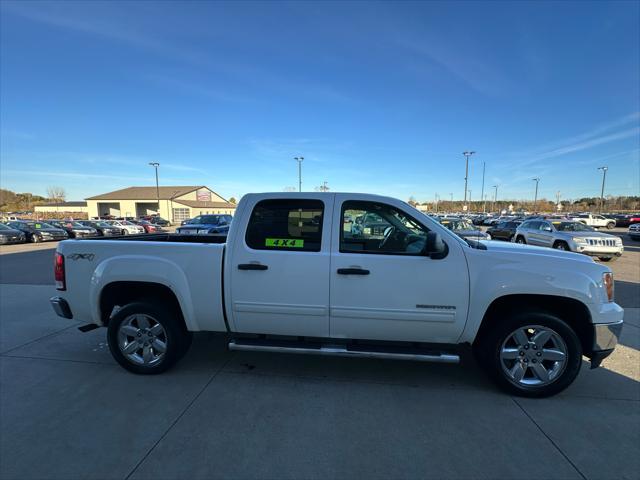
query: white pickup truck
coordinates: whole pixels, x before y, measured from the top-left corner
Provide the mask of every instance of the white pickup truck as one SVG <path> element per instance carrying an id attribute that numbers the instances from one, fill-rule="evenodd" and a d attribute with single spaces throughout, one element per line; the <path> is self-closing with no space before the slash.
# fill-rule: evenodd
<path id="1" fill-rule="evenodd" d="M 578 221 L 584 224 L 595 228 L 599 228 L 604 227 L 608 229 L 613 229 L 616 225 L 615 219 L 607 218 L 602 215 L 596 215 L 588 213 L 589 214 L 580 214 L 575 216 L 569 217 L 573 220 Z"/>
<path id="2" fill-rule="evenodd" d="M 530 246 L 488 241 L 463 240 L 432 219 L 400 200 L 367 194 L 318 193 L 247 194 L 239 204 L 227 237 L 164 234 L 60 242 L 56 253 L 55 277 L 59 295 L 50 299 L 57 315 L 89 323 L 80 330 L 106 325 L 109 347 L 115 359 L 125 368 L 136 373 L 158 374 L 175 364 L 189 349 L 192 331 L 227 332 L 231 350 L 303 353 L 458 363 L 462 353 L 472 349 L 477 359 L 498 384 L 514 394 L 538 397 L 557 393 L 573 382 L 586 355 L 594 368 L 613 351 L 622 327 L 623 309 L 615 303 L 612 271 L 582 255 Z M 375 228 L 356 228 L 352 219 L 367 215 L 376 216 Z"/>

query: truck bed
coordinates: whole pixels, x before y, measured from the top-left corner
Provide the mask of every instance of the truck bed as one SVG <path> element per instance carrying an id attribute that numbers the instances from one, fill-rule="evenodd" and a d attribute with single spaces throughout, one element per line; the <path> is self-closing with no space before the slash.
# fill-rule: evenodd
<path id="1" fill-rule="evenodd" d="M 97 295 L 110 284 L 121 282 L 152 282 L 166 286 L 176 295 L 189 330 L 226 331 L 222 299 L 222 263 L 225 247 L 226 236 L 200 235 L 160 234 L 127 235 L 116 237 L 98 237 L 91 239 L 61 241 L 57 249 L 65 258 L 67 297 L 75 319 L 89 323 L 101 324 L 102 320 L 99 314 L 100 299 Z M 165 242 L 174 242 L 172 246 L 167 246 Z"/>

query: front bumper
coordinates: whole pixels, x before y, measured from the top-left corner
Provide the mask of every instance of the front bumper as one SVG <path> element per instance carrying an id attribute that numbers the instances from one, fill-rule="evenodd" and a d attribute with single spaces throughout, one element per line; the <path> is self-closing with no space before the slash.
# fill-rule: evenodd
<path id="1" fill-rule="evenodd" d="M 68 304 L 66 300 L 59 296 L 53 296 L 50 300 L 52 307 L 57 315 L 64 318 L 71 319 L 73 318 L 73 315 Z"/>
<path id="2" fill-rule="evenodd" d="M 598 324 L 593 324 L 593 349 L 590 357 L 592 369 L 597 368 L 605 358 L 607 358 L 614 350 L 618 342 L 623 326 L 623 320 L 620 320 L 614 323 Z"/>

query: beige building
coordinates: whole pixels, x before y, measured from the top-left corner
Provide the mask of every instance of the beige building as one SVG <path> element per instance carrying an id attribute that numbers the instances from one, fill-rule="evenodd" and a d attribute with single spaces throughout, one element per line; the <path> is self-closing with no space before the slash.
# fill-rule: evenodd
<path id="1" fill-rule="evenodd" d="M 33 210 L 37 213 L 87 213 L 88 211 L 87 202 L 75 201 L 65 202 L 53 203 L 41 205 L 35 205 Z"/>
<path id="2" fill-rule="evenodd" d="M 205 186 L 160 186 L 158 190 L 154 187 L 131 187 L 87 198 L 88 217 L 111 215 L 118 217 L 141 217 L 147 215 L 158 214 L 163 218 L 175 223 L 203 214 L 234 214 L 236 206 Z"/>

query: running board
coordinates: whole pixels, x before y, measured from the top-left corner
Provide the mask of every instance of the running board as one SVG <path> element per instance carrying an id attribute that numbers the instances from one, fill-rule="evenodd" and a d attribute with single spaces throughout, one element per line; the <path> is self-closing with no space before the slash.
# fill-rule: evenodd
<path id="1" fill-rule="evenodd" d="M 346 346 L 326 345 L 315 347 L 272 345 L 261 343 L 244 343 L 233 340 L 228 344 L 229 350 L 240 351 L 254 351 L 284 353 L 323 355 L 349 357 L 388 359 L 443 363 L 455 364 L 460 362 L 459 355 L 447 353 L 408 353 L 384 351 L 373 351 L 348 349 Z"/>

